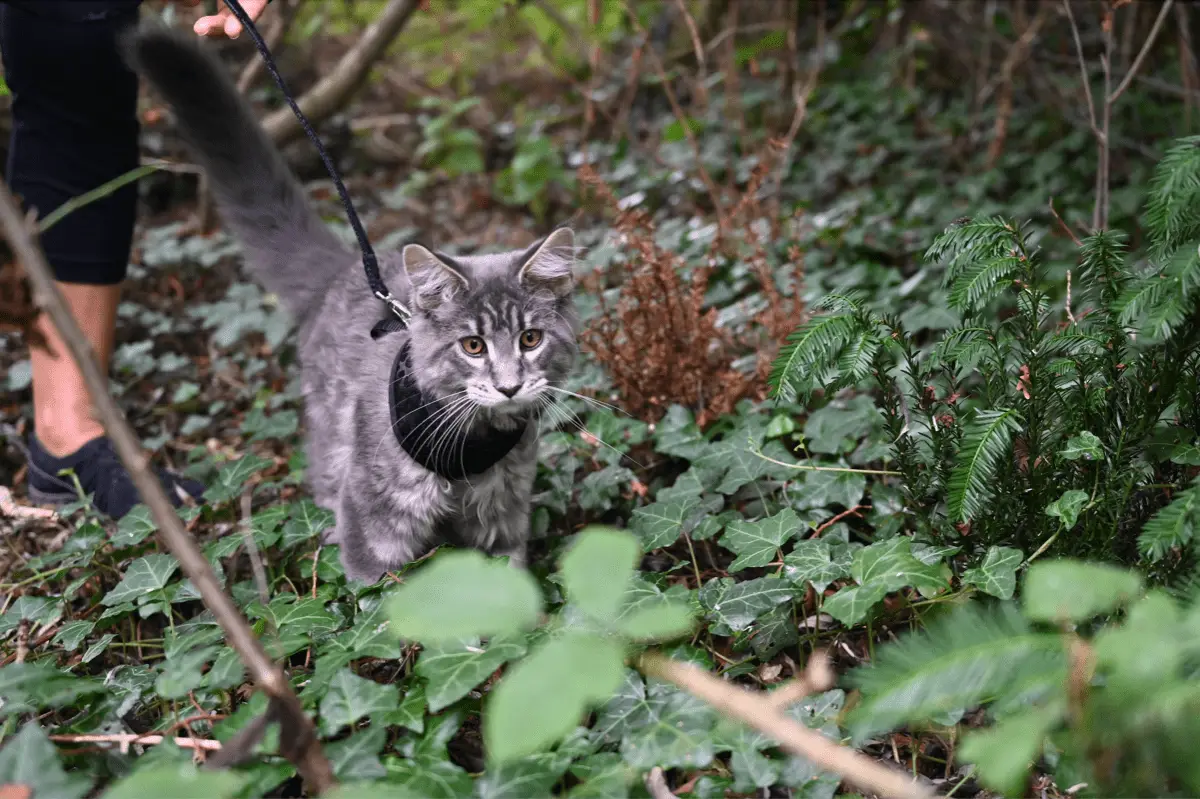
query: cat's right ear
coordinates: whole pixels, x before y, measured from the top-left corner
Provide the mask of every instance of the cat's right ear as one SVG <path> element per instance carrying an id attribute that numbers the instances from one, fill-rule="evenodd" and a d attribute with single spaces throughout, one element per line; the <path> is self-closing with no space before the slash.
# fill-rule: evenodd
<path id="1" fill-rule="evenodd" d="M 432 310 L 451 299 L 459 292 L 467 288 L 468 282 L 465 276 L 460 272 L 436 256 L 433 252 L 418 244 L 408 244 L 402 251 L 403 264 L 410 281 L 417 306 L 424 310 Z"/>

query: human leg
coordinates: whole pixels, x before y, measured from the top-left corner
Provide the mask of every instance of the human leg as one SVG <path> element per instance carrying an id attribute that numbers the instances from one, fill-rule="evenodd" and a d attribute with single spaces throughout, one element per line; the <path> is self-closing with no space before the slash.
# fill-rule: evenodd
<path id="1" fill-rule="evenodd" d="M 116 46 L 116 33 L 136 20 L 138 0 L 66 1 L 40 0 L 36 3 L 10 3 L 0 5 L 0 47 L 13 100 L 13 124 L 7 178 L 14 191 L 40 216 L 138 166 L 137 78 L 122 62 Z M 58 476 L 60 469 L 71 468 L 102 511 L 119 517 L 137 502 L 136 490 L 103 437 L 103 428 L 92 415 L 92 403 L 80 373 L 48 319 L 41 323 L 51 349 L 32 348 L 35 436 L 31 439 L 30 494 L 40 501 L 59 501 L 73 495 L 73 486 Z M 129 185 L 68 215 L 44 235 L 42 244 L 69 306 L 104 368 L 112 355 L 116 310 L 130 254 L 137 201 L 137 187 Z M 187 492 L 197 494 L 200 486 L 189 482 Z M 164 473 L 164 482 L 178 482 Z"/>

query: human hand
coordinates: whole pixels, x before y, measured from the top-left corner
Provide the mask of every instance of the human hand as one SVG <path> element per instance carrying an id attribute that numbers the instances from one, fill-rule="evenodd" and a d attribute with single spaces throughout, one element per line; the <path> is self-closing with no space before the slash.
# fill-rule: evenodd
<path id="1" fill-rule="evenodd" d="M 227 36 L 231 38 L 237 38 L 241 33 L 243 28 L 241 24 L 227 7 L 222 4 L 221 10 L 217 14 L 201 17 L 194 25 L 194 32 L 201 36 Z M 269 0 L 241 0 L 241 5 L 252 21 L 257 21 L 268 4 Z M 181 0 L 185 5 L 192 6 L 198 5 L 202 0 Z"/>

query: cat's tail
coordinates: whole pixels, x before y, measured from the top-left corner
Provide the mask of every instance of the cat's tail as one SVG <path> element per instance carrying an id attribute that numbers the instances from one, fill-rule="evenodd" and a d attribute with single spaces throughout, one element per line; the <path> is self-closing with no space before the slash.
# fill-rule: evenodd
<path id="1" fill-rule="evenodd" d="M 133 70 L 145 76 L 166 101 L 189 148 L 206 172 L 222 218 L 241 245 L 252 273 L 298 317 L 306 316 L 336 276 L 345 274 L 354 257 L 310 207 L 306 194 L 220 62 L 192 35 L 185 35 L 160 26 L 146 24 L 128 31 L 122 41 L 125 58 Z"/>

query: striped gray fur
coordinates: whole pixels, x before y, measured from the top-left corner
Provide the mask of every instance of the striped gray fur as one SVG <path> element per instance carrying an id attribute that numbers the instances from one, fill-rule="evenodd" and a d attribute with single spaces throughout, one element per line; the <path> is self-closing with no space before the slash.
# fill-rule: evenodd
<path id="1" fill-rule="evenodd" d="M 408 330 L 372 340 L 369 329 L 386 314 L 383 303 L 372 297 L 358 258 L 318 219 L 300 186 L 219 63 L 192 39 L 159 27 L 143 26 L 124 40 L 128 60 L 167 101 L 187 143 L 209 177 L 222 218 L 240 242 L 252 273 L 284 302 L 296 318 L 307 437 L 308 479 L 316 503 L 335 512 L 336 524 L 325 540 L 340 545 L 342 563 L 349 578 L 370 583 L 446 541 L 512 556 L 522 562 L 529 531 L 530 500 L 536 464 L 537 425 L 530 423 L 518 445 L 485 474 L 448 482 L 410 459 L 392 434 L 388 390 L 392 361 L 406 342 L 411 341 L 412 374 L 423 393 L 443 400 L 445 410 L 419 433 L 444 446 L 455 429 L 469 425 L 512 429 L 533 416 L 571 372 L 577 352 L 573 288 L 574 236 L 562 227 L 530 250 L 488 255 L 449 257 L 415 244 L 379 257 L 381 274 L 393 293 L 415 311 Z M 484 339 L 487 351 L 476 358 L 467 353 L 462 339 L 474 336 Z M 543 331 L 537 347 L 522 348 L 519 338 L 527 330 Z M 520 387 L 511 398 L 498 389 Z"/>

